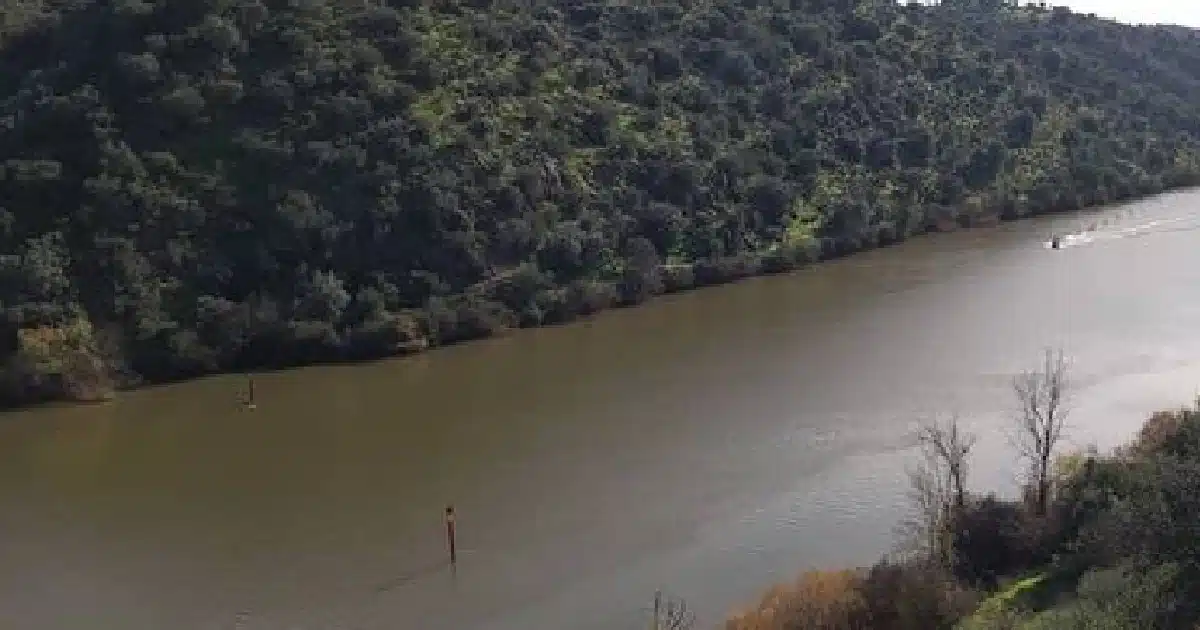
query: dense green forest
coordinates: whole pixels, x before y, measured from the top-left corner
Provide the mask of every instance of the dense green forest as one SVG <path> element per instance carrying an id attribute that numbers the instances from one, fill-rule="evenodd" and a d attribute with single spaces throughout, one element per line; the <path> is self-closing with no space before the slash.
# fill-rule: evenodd
<path id="1" fill-rule="evenodd" d="M 921 233 L 1097 204 L 1200 182 L 1200 39 L 1190 30 L 1125 26 L 1057 8 L 1019 7 L 1005 0 L 947 0 L 937 7 L 876 0 L 680 0 L 653 3 L 606 0 L 5 0 L 0 18 L 0 344 L 3 398 L 11 403 L 49 396 L 93 397 L 113 384 L 180 378 L 212 371 L 384 356 L 489 335 L 507 328 L 559 322 L 661 293 L 788 269 Z"/>

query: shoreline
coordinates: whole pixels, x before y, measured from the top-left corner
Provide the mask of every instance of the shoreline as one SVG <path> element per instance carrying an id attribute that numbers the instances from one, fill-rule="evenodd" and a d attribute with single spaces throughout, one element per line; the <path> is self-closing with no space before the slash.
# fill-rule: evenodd
<path id="1" fill-rule="evenodd" d="M 1060 209 L 1032 214 L 1007 216 L 1001 213 L 990 213 L 978 216 L 963 215 L 956 221 L 929 220 L 922 229 L 906 236 L 898 234 L 893 238 L 879 237 L 848 248 L 812 244 L 808 247 L 786 250 L 777 245 L 763 251 L 704 261 L 660 264 L 652 273 L 658 282 L 655 288 L 643 291 L 634 299 L 621 299 L 618 294 L 621 278 L 589 281 L 597 299 L 585 300 L 578 310 L 564 312 L 535 323 L 513 321 L 515 314 L 478 329 L 477 333 L 439 341 L 431 341 L 428 335 L 416 332 L 416 314 L 402 312 L 395 314 L 401 318 L 400 328 L 409 328 L 409 337 L 398 341 L 385 352 L 361 352 L 349 347 L 351 334 L 347 334 L 341 346 L 309 358 L 268 362 L 249 361 L 230 369 L 204 370 L 184 375 L 161 377 L 113 377 L 109 388 L 88 389 L 86 397 L 64 394 L 36 396 L 0 407 L 0 412 L 11 412 L 53 405 L 94 405 L 109 402 L 123 393 L 221 376 L 268 374 L 308 367 L 349 366 L 403 358 L 510 334 L 518 330 L 571 325 L 586 320 L 603 311 L 634 308 L 663 296 L 731 284 L 751 278 L 788 274 L 814 266 L 901 244 L 912 239 L 943 233 L 996 228 L 1006 223 L 1092 211 L 1196 189 L 1197 185 L 1187 184 L 1150 194 L 1134 194 L 1102 204 Z M 443 300 L 468 299 L 477 292 L 469 290 Z M 488 285 L 504 279 L 504 274 L 496 274 L 479 284 Z M 568 285 L 558 290 L 569 291 L 576 285 Z"/>
<path id="2" fill-rule="evenodd" d="M 937 501 L 951 516 L 928 529 L 943 532 L 952 552 L 939 553 L 936 546 L 917 546 L 906 556 L 888 553 L 873 564 L 814 567 L 764 588 L 758 598 L 727 614 L 721 630 L 781 630 L 797 627 L 831 630 L 852 627 L 873 627 L 874 618 L 883 619 L 886 630 L 914 630 L 938 627 L 966 630 L 1057 627 L 1038 623 L 1050 619 L 1107 618 L 1115 612 L 1135 617 L 1129 610 L 1079 609 L 1079 603 L 1115 597 L 1112 591 L 1096 588 L 1089 578 L 1103 577 L 1136 583 L 1148 571 L 1160 571 L 1149 590 L 1126 589 L 1127 604 L 1155 607 L 1155 600 L 1168 601 L 1178 592 L 1195 591 L 1186 572 L 1178 572 L 1178 558 L 1188 553 L 1175 537 L 1159 536 L 1155 554 L 1146 554 L 1146 548 L 1120 541 L 1135 531 L 1153 539 L 1160 522 L 1153 520 L 1162 504 L 1132 508 L 1132 519 L 1124 511 L 1151 493 L 1139 494 L 1136 488 L 1169 484 L 1147 473 L 1154 466 L 1194 466 L 1200 400 L 1145 413 L 1139 427 L 1115 446 L 1102 450 L 1052 441 L 1045 448 L 1052 462 L 1045 472 L 1049 491 L 1042 500 L 1029 493 L 1005 498 L 994 489 L 969 489 L 955 508 L 949 490 L 938 490 Z M 1170 612 L 1194 623 L 1200 609 L 1193 604 Z M 1165 499 L 1167 506 L 1187 505 L 1186 494 Z M 975 434 L 971 433 L 962 456 L 969 461 Z M 1114 480 L 1123 477 L 1146 485 L 1123 486 Z M 1103 520 L 1108 511 L 1125 515 L 1126 520 Z M 1095 500 L 1097 489 L 1109 492 L 1106 500 Z M 991 546 L 1001 546 L 1006 552 L 995 555 Z M 1188 517 L 1171 515 L 1166 522 Z M 896 614 L 908 606 L 907 616 Z"/>

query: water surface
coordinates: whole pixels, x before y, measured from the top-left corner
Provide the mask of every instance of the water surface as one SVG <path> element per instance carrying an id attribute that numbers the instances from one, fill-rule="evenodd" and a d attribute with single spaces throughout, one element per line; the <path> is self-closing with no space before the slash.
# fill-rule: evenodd
<path id="1" fill-rule="evenodd" d="M 1106 448 L 1127 439 L 1150 409 L 1189 402 L 1200 381 L 1200 192 L 1184 192 L 1082 215 L 930 237 L 790 274 L 674 296 L 574 325 L 530 331 L 401 360 L 367 365 L 303 369 L 256 376 L 257 411 L 237 407 L 242 378 L 222 377 L 134 392 L 105 405 L 43 408 L 0 417 L 0 627 L 45 630 L 216 629 L 611 630 L 644 628 L 656 588 L 686 598 L 707 626 L 803 568 L 871 562 L 892 547 L 894 525 L 904 516 L 905 465 L 913 460 L 911 430 L 922 416 L 956 410 L 977 433 L 974 486 L 1012 490 L 1015 468 L 1003 431 L 1011 405 L 1010 378 L 1037 363 L 1045 346 L 1063 346 L 1074 364 L 1073 442 Z M 441 515 L 446 502 L 458 508 L 461 553 L 457 572 L 446 568 Z M 1043 245 L 1051 232 L 1080 234 L 1058 251 Z"/>

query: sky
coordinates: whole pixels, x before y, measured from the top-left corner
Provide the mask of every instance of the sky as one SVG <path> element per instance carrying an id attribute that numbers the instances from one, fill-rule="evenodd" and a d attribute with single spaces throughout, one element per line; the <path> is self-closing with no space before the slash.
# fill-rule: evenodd
<path id="1" fill-rule="evenodd" d="M 1200 28 L 1200 0 L 1047 0 L 1049 6 L 1064 5 L 1079 13 L 1094 13 L 1099 16 L 1129 23 L 1153 23 L 1176 24 Z"/>

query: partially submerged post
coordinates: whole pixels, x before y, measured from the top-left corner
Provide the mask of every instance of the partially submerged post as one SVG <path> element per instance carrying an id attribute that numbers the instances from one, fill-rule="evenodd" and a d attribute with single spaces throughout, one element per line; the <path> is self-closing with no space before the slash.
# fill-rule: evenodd
<path id="1" fill-rule="evenodd" d="M 257 404 L 254 404 L 254 377 L 246 377 L 246 390 L 245 394 L 241 396 L 241 409 L 252 410 L 258 408 Z"/>
<path id="2" fill-rule="evenodd" d="M 453 506 L 447 506 L 445 510 L 445 519 L 448 549 L 449 553 L 449 560 L 452 567 L 456 566 L 457 555 L 456 552 L 456 542 L 455 515 Z"/>

